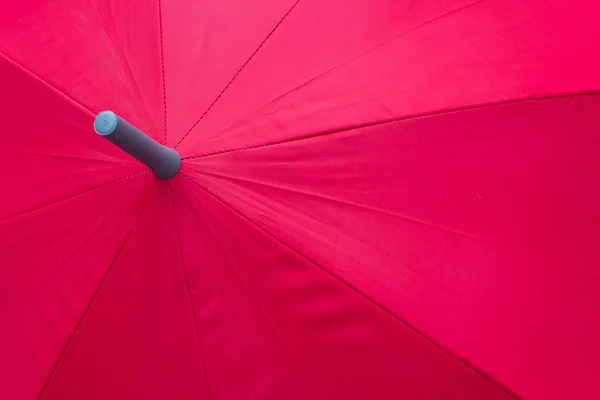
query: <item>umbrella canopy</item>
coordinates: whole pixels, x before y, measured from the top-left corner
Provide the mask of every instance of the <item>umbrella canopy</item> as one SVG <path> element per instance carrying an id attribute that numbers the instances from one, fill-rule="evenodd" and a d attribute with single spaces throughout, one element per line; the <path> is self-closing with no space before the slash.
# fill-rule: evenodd
<path id="1" fill-rule="evenodd" d="M 29 0 L 6 3 L 0 16 L 0 185 L 0 399 L 500 399 L 596 399 L 600 397 L 600 117 L 600 4 L 551 0 L 201 0 Z M 112 109 L 125 130 L 174 157 L 165 176 L 123 151 L 125 137 L 93 125 L 97 113 Z"/>

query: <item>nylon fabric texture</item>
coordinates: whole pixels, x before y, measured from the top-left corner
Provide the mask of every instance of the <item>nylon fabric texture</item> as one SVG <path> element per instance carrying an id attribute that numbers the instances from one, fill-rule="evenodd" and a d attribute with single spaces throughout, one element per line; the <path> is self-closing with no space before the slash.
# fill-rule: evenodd
<path id="1" fill-rule="evenodd" d="M 571 4 L 556 0 L 262 0 L 251 2 L 239 0 L 36 0 L 6 4 L 0 17 L 0 188 L 0 399 L 595 399 L 600 398 L 600 251 L 600 121 L 600 58 L 596 43 L 600 33 L 600 5 L 587 1 Z M 157 180 L 149 169 L 94 132 L 94 115 L 110 109 L 163 145 L 177 149 L 183 159 L 180 172 L 170 180 Z"/>

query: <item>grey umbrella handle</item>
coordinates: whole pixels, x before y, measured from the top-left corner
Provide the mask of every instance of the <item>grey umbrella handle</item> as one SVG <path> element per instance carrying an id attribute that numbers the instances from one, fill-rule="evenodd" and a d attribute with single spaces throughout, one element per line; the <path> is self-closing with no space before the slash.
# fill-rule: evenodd
<path id="1" fill-rule="evenodd" d="M 175 150 L 162 145 L 111 111 L 104 111 L 97 114 L 94 124 L 95 131 L 150 168 L 155 175 L 160 179 L 169 179 L 176 175 L 181 166 L 181 157 Z"/>

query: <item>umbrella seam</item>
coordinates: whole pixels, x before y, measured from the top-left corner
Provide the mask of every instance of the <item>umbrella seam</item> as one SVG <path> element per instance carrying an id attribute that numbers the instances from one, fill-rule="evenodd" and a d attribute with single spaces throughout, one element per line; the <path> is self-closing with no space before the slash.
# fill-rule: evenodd
<path id="1" fill-rule="evenodd" d="M 294 3 L 281 19 L 270 32 L 267 36 L 259 45 L 237 72 L 225 87 L 214 100 L 200 117 L 192 126 L 175 145 L 174 148 L 177 148 L 183 141 L 192 131 L 197 125 L 212 108 L 222 96 L 238 76 L 249 63 L 268 40 L 274 33 L 296 6 L 300 0 L 296 0 Z"/>
<path id="2" fill-rule="evenodd" d="M 455 355 L 399 316 L 362 291 L 328 270 L 298 250 L 297 250 L 270 232 L 230 205 L 215 194 L 185 174 L 181 174 L 204 191 L 229 208 L 256 227 L 292 251 L 300 256 L 363 297 L 374 305 L 381 309 L 417 334 L 461 364 L 486 380 L 510 396 L 516 399 L 520 399 L 520 397 L 498 382 L 495 381 L 479 368 L 460 356 Z"/>
<path id="3" fill-rule="evenodd" d="M 202 343 L 200 337 L 194 304 L 192 298 L 191 290 L 188 277 L 186 272 L 185 263 L 180 232 L 177 215 L 175 208 L 171 184 L 169 182 L 168 186 L 171 202 L 179 247 L 182 267 L 182 271 L 185 282 L 190 304 L 199 350 L 201 360 L 203 368 L 204 378 L 206 385 L 209 399 L 213 398 L 209 382 L 208 381 L 206 363 Z"/>
<path id="4" fill-rule="evenodd" d="M 163 112 L 164 134 L 164 143 L 166 146 L 167 140 L 167 105 L 166 94 L 165 71 L 164 55 L 163 32 L 162 9 L 162 1 L 158 0 L 159 16 L 159 25 L 160 45 L 161 67 L 162 81 L 163 103 Z"/>
<path id="5" fill-rule="evenodd" d="M 146 169 L 139 172 L 122 177 L 111 181 L 107 182 L 101 184 L 70 196 L 52 202 L 21 213 L 7 218 L 3 220 L 0 220 L 0 225 L 4 223 L 15 219 L 31 213 L 39 211 L 48 207 L 50 207 L 70 200 L 101 188 L 107 186 L 141 175 L 148 173 L 150 169 Z"/>
<path id="6" fill-rule="evenodd" d="M 183 161 L 215 156 L 228 153 L 239 152 L 286 144 L 344 132 L 392 123 L 417 119 L 440 116 L 445 114 L 465 112 L 471 110 L 487 108 L 491 107 L 537 101 L 583 96 L 591 96 L 600 95 L 600 90 L 593 90 L 589 91 L 576 92 L 552 94 L 544 96 L 537 96 L 477 104 L 464 107 L 454 107 L 431 112 L 424 112 L 411 115 L 368 122 L 360 124 L 356 124 L 306 135 L 294 137 L 284 140 L 236 149 L 231 149 L 181 158 Z"/>
<path id="7" fill-rule="evenodd" d="M 49 88 L 83 109 L 89 113 L 94 115 L 94 113 L 91 109 L 74 98 L 68 95 L 60 89 L 50 83 L 39 75 L 35 73 L 21 64 L 17 62 L 4 53 L 0 51 L 0 55 L 6 59 L 10 63 L 29 74 L 38 80 L 43 83 Z"/>
<path id="8" fill-rule="evenodd" d="M 274 99 L 256 109 L 249 114 L 236 121 L 220 132 L 221 135 L 232 127 L 250 118 L 257 112 L 272 104 L 301 88 L 306 86 L 320 78 L 366 55 L 405 35 L 433 22 L 475 5 L 484 0 L 478 0 L 436 16 L 421 23 L 406 29 L 385 39 L 384 41 L 380 42 L 341 62 L 321 72 L 295 87 L 278 96 Z"/>
<path id="9" fill-rule="evenodd" d="M 120 257 L 127 243 L 148 205 L 156 189 L 157 184 L 155 184 L 142 209 L 136 219 L 131 229 L 127 235 L 115 257 L 101 281 L 96 291 L 75 328 L 58 358 L 50 374 L 39 395 L 38 399 L 42 399 L 45 392 L 56 372 L 60 363 L 78 331 L 101 290 L 103 286 L 114 266 Z"/>

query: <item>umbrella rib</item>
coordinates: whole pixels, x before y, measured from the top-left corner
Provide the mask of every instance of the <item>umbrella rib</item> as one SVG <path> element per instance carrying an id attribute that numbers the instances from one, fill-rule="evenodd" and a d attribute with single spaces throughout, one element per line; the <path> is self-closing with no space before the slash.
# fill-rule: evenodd
<path id="1" fill-rule="evenodd" d="M 171 204 L 172 206 L 179 247 L 182 264 L 182 270 L 190 303 L 194 325 L 195 331 L 197 338 L 200 356 L 203 369 L 204 378 L 206 385 L 209 399 L 212 399 L 212 394 L 207 375 L 207 371 L 202 343 L 198 327 L 195 308 L 193 301 L 188 277 L 186 271 L 183 251 L 180 231 L 173 198 L 172 187 L 170 183 L 168 186 L 171 199 Z"/>
<path id="2" fill-rule="evenodd" d="M 521 252 L 566 268 L 571 269 L 580 273 L 587 274 L 595 278 L 600 278 L 599 274 L 591 270 L 557 259 L 547 254 L 539 253 L 523 248 L 513 247 L 506 244 L 488 240 L 473 234 L 465 232 L 448 227 L 398 213 L 382 208 L 374 207 L 333 197 L 329 197 L 316 193 L 294 189 L 280 185 L 271 184 L 260 181 L 241 178 L 230 175 L 213 173 L 213 172 L 202 171 L 201 173 L 218 179 L 227 180 L 240 184 L 247 183 L 293 193 L 339 204 L 379 213 L 393 217 L 412 223 L 422 225 L 429 228 L 456 235 L 509 251 Z"/>
<path id="3" fill-rule="evenodd" d="M 130 82 L 130 89 L 132 90 L 132 94 L 137 96 L 139 103 L 142 106 L 140 111 L 144 113 L 147 121 L 153 121 L 146 101 L 146 97 L 142 94 L 139 84 L 133 71 L 132 66 L 129 60 L 128 53 L 124 47 L 119 43 L 115 43 L 115 41 L 107 28 L 106 23 L 99 12 L 97 7 L 92 0 L 87 0 L 91 9 L 93 10 L 96 15 L 97 19 L 106 39 L 110 45 L 115 50 L 115 54 L 122 64 L 121 72 L 123 77 Z"/>
<path id="4" fill-rule="evenodd" d="M 296 0 L 294 3 L 281 19 L 269 33 L 263 41 L 259 45 L 228 83 L 225 87 L 214 100 L 200 117 L 192 126 L 175 145 L 174 148 L 177 148 L 182 142 L 192 131 L 197 125 L 213 107 L 218 101 L 238 76 L 244 69 L 268 40 L 293 10 L 299 2 L 301 0 Z"/>
<path id="5" fill-rule="evenodd" d="M 497 101 L 460 107 L 456 107 L 404 116 L 373 121 L 342 127 L 290 138 L 283 140 L 256 145 L 243 148 L 222 150 L 209 153 L 185 157 L 181 161 L 190 160 L 220 155 L 229 153 L 246 151 L 296 142 L 339 133 L 397 122 L 438 116 L 446 114 L 455 113 L 498 106 L 506 104 L 512 104 L 563 98 L 583 96 L 595 96 L 600 95 L 600 90 L 589 91 L 561 93 L 538 96 Z"/>
<path id="6" fill-rule="evenodd" d="M 148 173 L 150 169 L 145 169 L 140 172 L 128 175 L 93 187 L 64 198 L 49 203 L 7 218 L 3 220 L 0 220 L 0 225 L 4 223 L 21 217 L 25 215 L 30 214 L 55 205 L 68 201 L 72 199 L 86 194 L 106 186 L 110 185 L 138 176 Z"/>
<path id="7" fill-rule="evenodd" d="M 290 348 L 283 338 L 268 312 L 264 308 L 250 289 L 246 281 L 235 266 L 231 259 L 224 250 L 220 242 L 208 224 L 204 223 L 205 228 L 209 231 L 216 244 L 220 249 L 227 261 L 227 263 L 238 279 L 245 291 L 252 300 L 255 306 L 266 320 L 271 330 L 279 341 L 283 349 L 291 360 L 295 363 L 297 368 L 303 376 L 308 386 L 315 396 L 315 398 L 320 398 L 320 396 L 315 385 L 296 355 Z M 186 175 L 181 174 L 194 185 L 199 186 L 196 182 Z M 232 209 L 233 208 L 225 204 L 228 208 Z M 206 191 L 205 189 L 201 187 L 202 191 Z M 209 193 L 212 197 L 216 197 L 210 193 Z M 238 214 L 239 214 L 236 210 L 232 210 Z"/>
<path id="8" fill-rule="evenodd" d="M 99 286 L 85 310 L 82 316 L 78 322 L 75 328 L 58 358 L 50 374 L 39 395 L 38 399 L 42 398 L 59 365 L 67 351 L 75 336 L 96 299 L 114 266 L 120 257 L 126 245 L 152 197 L 156 189 L 157 185 L 156 183 L 136 219 L 133 225 L 119 249 L 114 259 L 110 265 L 107 271 L 101 280 Z"/>
<path id="9" fill-rule="evenodd" d="M 55 86 L 51 84 L 46 80 L 32 71 L 28 69 L 14 60 L 4 53 L 0 51 L 0 55 L 4 58 L 10 63 L 19 69 L 30 75 L 47 86 L 49 88 L 71 102 L 75 104 L 81 108 L 88 113 L 93 115 L 94 113 L 91 109 L 77 100 L 67 94 Z"/>
<path id="10" fill-rule="evenodd" d="M 187 175 L 182 173 L 182 175 L 214 198 L 246 220 L 266 234 L 304 259 L 317 267 L 355 292 L 363 297 L 377 307 L 384 311 L 433 345 L 464 366 L 480 376 L 491 384 L 497 387 L 511 397 L 518 399 L 518 396 L 500 383 L 495 381 L 484 372 L 467 360 L 452 353 L 404 319 L 374 299 L 342 278 L 331 272 L 306 255 L 299 251 L 258 224 L 219 197 L 211 191 L 207 189 Z"/>
<path id="11" fill-rule="evenodd" d="M 158 0 L 159 16 L 159 25 L 160 45 L 161 67 L 162 82 L 163 102 L 163 111 L 164 119 L 163 117 L 164 129 L 164 146 L 167 142 L 167 106 L 166 93 L 165 72 L 164 53 L 163 34 L 162 5 L 162 1 Z"/>
<path id="12" fill-rule="evenodd" d="M 107 218 L 94 228 L 94 230 L 84 238 L 81 242 L 77 244 L 75 248 L 65 257 L 48 273 L 44 276 L 42 280 L 37 283 L 35 287 L 26 294 L 23 298 L 21 302 L 13 307 L 15 309 L 19 306 L 23 305 L 30 298 L 53 276 L 85 246 L 85 245 L 89 243 L 98 230 L 107 224 L 110 220 L 115 211 L 113 211 Z M 116 228 L 111 231 L 111 236 L 116 230 Z"/>

